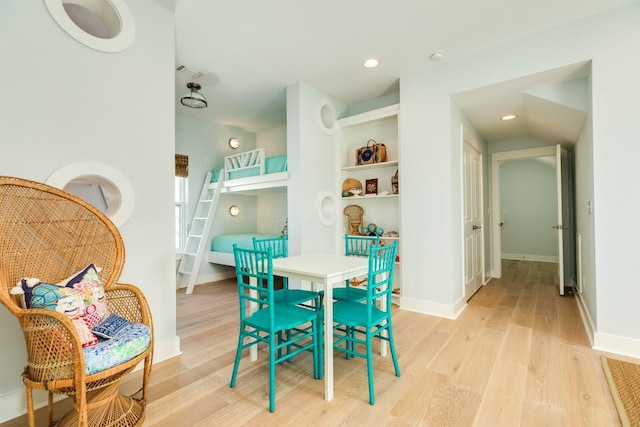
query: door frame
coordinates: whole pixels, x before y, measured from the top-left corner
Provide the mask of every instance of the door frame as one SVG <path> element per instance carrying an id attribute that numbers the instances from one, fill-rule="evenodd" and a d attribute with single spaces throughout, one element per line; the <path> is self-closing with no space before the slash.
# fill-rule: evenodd
<path id="1" fill-rule="evenodd" d="M 491 242 L 492 246 L 492 277 L 501 278 L 501 229 L 499 224 L 500 220 L 500 185 L 499 170 L 500 164 L 507 161 L 516 160 L 528 159 L 540 157 L 556 156 L 556 145 L 552 146 L 499 152 L 491 153 L 491 232 L 492 238 Z"/>

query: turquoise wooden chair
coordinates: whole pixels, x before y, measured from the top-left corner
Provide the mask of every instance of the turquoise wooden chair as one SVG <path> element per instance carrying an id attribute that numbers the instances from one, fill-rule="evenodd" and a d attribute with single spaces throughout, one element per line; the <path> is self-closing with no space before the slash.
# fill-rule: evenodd
<path id="1" fill-rule="evenodd" d="M 365 303 L 347 300 L 334 302 L 334 350 L 346 353 L 347 358 L 355 356 L 365 358 L 367 362 L 369 393 L 369 400 L 371 405 L 375 404 L 372 350 L 372 342 L 374 338 L 388 341 L 396 375 L 400 377 L 400 371 L 397 359 L 393 337 L 392 326 L 392 314 L 391 307 L 395 258 L 397 250 L 397 241 L 391 245 L 382 247 L 378 246 L 371 246 L 369 253 L 369 264 Z M 365 352 L 357 351 L 364 346 Z"/>
<path id="2" fill-rule="evenodd" d="M 283 277 L 283 288 L 274 291 L 274 302 L 294 305 L 298 305 L 315 310 L 320 320 L 321 327 L 323 323 L 323 313 L 320 292 L 298 289 L 289 289 L 288 284 L 288 278 Z M 266 252 L 269 248 L 272 250 L 273 258 L 282 258 L 288 256 L 287 237 L 259 238 L 253 237 L 254 250 Z M 322 326 L 319 331 L 320 337 L 320 355 L 323 355 Z M 318 358 L 318 368 L 321 377 L 323 368 L 322 358 Z M 290 351 L 289 347 L 286 351 Z"/>
<path id="3" fill-rule="evenodd" d="M 319 307 L 319 296 L 318 292 L 299 289 L 289 289 L 288 285 L 288 281 L 286 277 L 283 278 L 283 288 L 274 292 L 274 301 L 277 303 L 283 303 L 297 305 L 312 302 L 314 308 Z M 266 252 L 271 247 L 273 258 L 280 258 L 288 256 L 287 241 L 286 237 L 260 238 L 253 237 L 254 250 Z"/>
<path id="4" fill-rule="evenodd" d="M 379 246 L 380 242 L 380 236 L 356 236 L 345 234 L 345 255 L 350 256 L 368 257 L 369 255 L 371 246 Z M 357 288 L 351 285 L 349 279 L 345 283 L 345 287 L 335 288 L 333 291 L 333 298 L 336 300 L 345 300 L 361 302 L 366 299 L 367 293 L 365 289 L 361 288 Z"/>
<path id="5" fill-rule="evenodd" d="M 230 383 L 231 389 L 235 386 L 242 350 L 262 342 L 268 345 L 270 413 L 275 411 L 275 373 L 276 365 L 304 351 L 311 351 L 313 355 L 314 379 L 320 379 L 321 375 L 318 369 L 319 363 L 319 331 L 321 327 L 318 317 L 314 311 L 290 304 L 276 303 L 273 285 L 273 269 L 272 265 L 273 255 L 271 249 L 260 251 L 239 248 L 234 243 L 234 250 L 239 296 L 240 330 L 236 355 Z M 247 311 L 248 302 L 263 306 L 252 314 Z M 266 282 L 266 300 L 260 296 L 264 289 L 260 282 Z M 287 347 L 290 351 L 282 352 Z"/>

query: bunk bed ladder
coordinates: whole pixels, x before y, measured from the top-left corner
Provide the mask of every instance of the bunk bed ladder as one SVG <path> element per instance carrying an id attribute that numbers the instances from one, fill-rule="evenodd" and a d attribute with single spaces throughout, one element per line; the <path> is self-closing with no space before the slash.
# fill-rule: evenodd
<path id="1" fill-rule="evenodd" d="M 180 263 L 177 272 L 176 280 L 179 286 L 182 282 L 183 278 L 188 277 L 186 294 L 192 294 L 203 257 L 207 248 L 208 237 L 219 200 L 223 184 L 224 174 L 220 173 L 215 189 L 211 190 L 208 188 L 211 178 L 212 172 L 209 171 L 205 178 L 199 200 L 196 208 Z"/>

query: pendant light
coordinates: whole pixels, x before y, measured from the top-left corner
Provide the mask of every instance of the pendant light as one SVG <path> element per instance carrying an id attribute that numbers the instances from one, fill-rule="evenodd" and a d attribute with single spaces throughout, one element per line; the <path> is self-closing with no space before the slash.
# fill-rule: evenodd
<path id="1" fill-rule="evenodd" d="M 181 103 L 186 106 L 192 108 L 202 108 L 207 107 L 207 99 L 197 91 L 201 89 L 201 86 L 197 83 L 189 82 L 191 83 L 187 83 L 187 87 L 191 92 L 181 98 Z"/>

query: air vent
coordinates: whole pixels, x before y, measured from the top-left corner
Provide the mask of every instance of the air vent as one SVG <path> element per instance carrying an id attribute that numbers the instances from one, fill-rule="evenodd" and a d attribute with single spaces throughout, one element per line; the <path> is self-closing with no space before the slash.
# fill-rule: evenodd
<path id="1" fill-rule="evenodd" d="M 184 75 L 188 77 L 196 79 L 202 77 L 203 73 L 191 67 L 184 65 L 180 64 L 176 66 L 176 73 Z"/>

